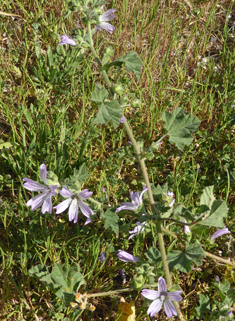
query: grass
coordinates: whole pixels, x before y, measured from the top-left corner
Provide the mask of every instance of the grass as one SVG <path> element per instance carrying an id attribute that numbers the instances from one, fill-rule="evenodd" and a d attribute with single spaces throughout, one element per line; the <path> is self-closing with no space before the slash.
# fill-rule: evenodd
<path id="1" fill-rule="evenodd" d="M 25 205 L 31 195 L 23 188 L 22 179 L 27 176 L 34 180 L 38 179 L 38 168 L 43 163 L 63 180 L 85 163 L 90 175 L 85 185 L 93 194 L 96 200 L 115 206 L 129 199 L 129 191 L 142 190 L 143 182 L 140 169 L 135 159 L 120 157 L 120 148 L 127 145 L 128 138 L 122 125 L 115 131 L 111 125 L 94 125 L 93 120 L 97 111 L 90 98 L 97 82 L 104 83 L 88 49 L 80 56 L 77 49 L 66 46 L 57 46 L 61 35 L 67 32 L 70 36 L 73 28 L 82 26 L 81 18 L 77 12 L 64 19 L 68 7 L 65 1 L 41 1 L 19 0 L 15 1 L 0 1 L 0 67 L 0 236 L 1 263 L 0 274 L 0 320 L 114 320 L 120 296 L 89 299 L 95 307 L 96 311 L 64 309 L 56 296 L 28 271 L 38 263 L 51 269 L 57 263 L 71 265 L 79 263 L 87 284 L 81 288 L 88 293 L 98 293 L 131 286 L 135 271 L 132 265 L 125 264 L 116 259 L 116 251 L 121 248 L 137 256 L 142 256 L 152 247 L 156 247 L 156 237 L 150 232 L 146 238 L 141 234 L 132 241 L 128 241 L 128 230 L 133 228 L 132 216 L 120 213 L 119 236 L 104 227 L 104 222 L 98 210 L 95 223 L 85 226 L 81 218 L 77 224 L 69 223 L 65 215 L 42 215 L 40 209 L 33 212 Z M 96 48 L 102 56 L 107 46 L 112 46 L 115 59 L 131 50 L 138 52 L 143 64 L 142 75 L 139 83 L 132 74 L 112 68 L 111 77 L 126 86 L 130 92 L 143 101 L 139 108 L 127 107 L 125 113 L 129 120 L 137 140 L 143 140 L 147 148 L 165 133 L 161 116 L 164 110 L 173 111 L 177 106 L 197 116 L 202 122 L 192 144 L 182 152 L 166 140 L 151 160 L 147 161 L 148 172 L 154 185 L 168 183 L 169 189 L 175 193 L 176 201 L 190 208 L 198 205 L 203 188 L 213 185 L 217 199 L 227 199 L 230 211 L 225 225 L 234 233 L 234 136 L 234 105 L 235 94 L 234 71 L 235 56 L 232 12 L 235 8 L 232 1 L 191 1 L 191 10 L 187 1 L 148 1 L 114 1 L 109 6 L 117 9 L 113 23 L 117 29 L 112 35 L 102 32 L 94 36 Z M 215 298 L 217 293 L 213 283 L 215 275 L 228 279 L 234 286 L 234 274 L 226 265 L 216 266 L 214 261 L 206 257 L 201 267 L 187 274 L 173 270 L 173 283 L 179 284 L 184 291 L 182 310 L 187 320 L 200 320 L 195 311 L 200 294 L 208 294 Z M 201 237 L 207 250 L 217 255 L 221 250 L 225 258 L 233 257 L 233 241 L 223 238 L 212 249 L 207 240 L 210 234 L 207 230 Z M 127 301 L 136 300 L 137 320 L 154 320 L 146 315 L 147 304 L 137 290 L 123 295 Z M 165 239 L 167 248 L 177 249 L 174 239 L 166 234 Z M 159 262 L 151 271 L 157 276 L 161 276 L 162 266 Z M 164 225 L 176 234 L 182 232 L 180 226 Z M 123 285 L 119 269 L 124 269 L 127 276 L 127 283 Z M 106 252 L 106 260 L 101 264 L 98 258 L 102 252 Z M 154 319 L 167 320 L 163 311 Z M 2 142 L 12 144 L 3 148 Z"/>

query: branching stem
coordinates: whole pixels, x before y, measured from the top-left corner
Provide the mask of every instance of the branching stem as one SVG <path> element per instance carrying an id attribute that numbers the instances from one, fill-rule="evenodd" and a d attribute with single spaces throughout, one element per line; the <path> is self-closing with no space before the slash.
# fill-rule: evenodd
<path id="1" fill-rule="evenodd" d="M 130 127 L 126 119 L 123 124 L 124 124 L 127 133 L 132 143 L 143 173 L 145 183 L 148 189 L 148 195 L 151 206 L 153 210 L 156 214 L 159 214 L 154 204 L 154 200 L 150 184 L 149 178 L 144 160 L 145 159 L 141 159 L 141 152 Z M 157 231 L 158 237 L 159 248 L 161 253 L 161 256 L 165 273 L 166 281 L 169 290 L 172 286 L 170 273 L 167 261 L 165 246 L 163 238 L 162 230 L 160 222 L 156 222 Z M 105 70 L 103 70 L 102 65 L 98 56 L 95 50 L 92 38 L 91 27 L 88 22 L 88 28 L 89 40 L 91 51 L 96 61 L 106 83 L 112 96 L 114 95 L 112 89 L 111 83 L 107 74 Z M 180 310 L 178 302 L 174 302 L 175 307 L 179 316 L 181 320 L 185 320 Z"/>

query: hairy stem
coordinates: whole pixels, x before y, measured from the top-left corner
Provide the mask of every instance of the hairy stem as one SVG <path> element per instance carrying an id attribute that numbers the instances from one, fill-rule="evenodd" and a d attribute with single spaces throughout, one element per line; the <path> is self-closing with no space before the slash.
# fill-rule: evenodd
<path id="1" fill-rule="evenodd" d="M 149 178 L 144 160 L 145 159 L 141 159 L 141 152 L 130 127 L 126 119 L 123 124 L 124 124 L 127 133 L 134 147 L 137 158 L 140 164 L 141 168 L 144 178 L 145 183 L 148 189 L 148 195 L 150 203 L 154 212 L 158 215 L 158 212 L 154 204 L 154 200 L 150 184 Z M 168 288 L 172 287 L 171 277 L 168 265 L 164 241 L 162 232 L 161 223 L 157 222 L 156 224 L 158 237 L 159 246 L 164 269 L 165 273 L 166 281 Z M 96 52 L 94 47 L 92 37 L 90 24 L 88 22 L 88 28 L 89 40 L 91 51 L 96 61 L 106 83 L 109 88 L 110 92 L 113 97 L 113 93 L 110 80 L 105 70 L 103 70 L 102 65 Z M 180 310 L 178 302 L 174 302 L 175 307 L 179 316 L 181 320 L 185 320 Z"/>

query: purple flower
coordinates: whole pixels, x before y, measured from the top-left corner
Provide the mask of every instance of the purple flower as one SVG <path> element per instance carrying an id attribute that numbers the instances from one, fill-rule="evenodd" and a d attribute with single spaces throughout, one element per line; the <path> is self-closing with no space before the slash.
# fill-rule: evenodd
<path id="1" fill-rule="evenodd" d="M 118 250 L 118 251 L 117 255 L 119 259 L 125 262 L 136 262 L 140 260 L 136 257 L 122 250 Z"/>
<path id="2" fill-rule="evenodd" d="M 72 192 L 65 186 L 63 186 L 62 190 L 59 191 L 60 194 L 67 199 L 56 206 L 53 208 L 56 210 L 56 214 L 59 214 L 63 212 L 69 207 L 69 221 L 74 221 L 74 223 L 76 223 L 78 219 L 78 208 L 81 208 L 80 209 L 83 214 L 83 215 L 87 217 L 87 222 L 86 220 L 85 225 L 91 222 L 91 220 L 90 215 L 94 214 L 92 210 L 87 204 L 83 202 L 84 199 L 88 199 L 92 194 L 88 189 L 86 189 L 76 194 Z"/>
<path id="3" fill-rule="evenodd" d="M 233 314 L 234 308 L 229 308 L 228 303 L 227 305 L 226 303 L 225 308 L 230 310 L 231 311 L 227 312 L 227 316 L 232 316 Z M 224 318 L 223 316 L 222 318 Z"/>
<path id="4" fill-rule="evenodd" d="M 104 262 L 105 258 L 105 253 L 101 253 L 100 257 L 99 258 L 99 259 L 101 263 Z"/>
<path id="5" fill-rule="evenodd" d="M 126 275 L 124 271 L 123 270 L 122 268 L 120 271 L 120 273 L 122 277 L 122 283 L 125 284 L 126 282 Z"/>
<path id="6" fill-rule="evenodd" d="M 123 205 L 117 208 L 116 212 L 118 212 L 123 210 L 127 210 L 134 211 L 138 209 L 140 205 L 142 205 L 143 202 L 142 201 L 143 194 L 149 189 L 145 187 L 147 186 L 145 185 L 143 189 L 143 190 L 139 196 L 139 192 L 132 193 L 134 192 L 132 191 L 131 190 L 130 195 L 132 202 L 133 203 L 127 202 L 123 203 Z"/>
<path id="7" fill-rule="evenodd" d="M 146 222 L 141 222 L 143 223 L 137 222 L 136 224 L 136 228 L 135 226 L 134 230 L 131 231 L 130 229 L 129 234 L 133 234 L 131 235 L 130 235 L 128 239 L 130 239 L 139 234 L 139 233 L 144 231 L 145 230 L 144 225 L 146 225 Z"/>
<path id="8" fill-rule="evenodd" d="M 62 35 L 61 38 L 61 42 L 57 45 L 63 45 L 67 44 L 73 46 L 77 46 L 77 44 L 74 40 L 70 38 L 65 34 L 66 35 Z"/>
<path id="9" fill-rule="evenodd" d="M 167 292 L 167 288 L 166 283 L 164 278 L 160 277 L 158 280 L 158 291 L 149 289 L 143 289 L 141 293 L 144 297 L 150 300 L 154 300 L 150 305 L 147 311 L 151 318 L 152 317 L 161 310 L 163 304 L 164 302 L 164 309 L 167 316 L 168 317 L 172 319 L 173 315 L 177 316 L 177 313 L 172 301 L 181 301 L 182 299 L 181 295 L 182 291 Z"/>
<path id="10" fill-rule="evenodd" d="M 215 281 L 218 282 L 220 282 L 220 279 L 218 275 L 215 276 Z"/>
<path id="11" fill-rule="evenodd" d="M 174 197 L 174 193 L 172 192 L 167 191 L 169 192 L 166 194 L 172 198 L 171 204 L 170 202 L 169 207 L 172 207 L 175 201 Z"/>
<path id="12" fill-rule="evenodd" d="M 229 228 L 224 227 L 223 229 L 219 230 L 218 230 L 212 235 L 211 240 L 213 240 L 218 237 L 222 236 L 222 235 L 230 233 L 231 232 L 227 229 Z"/>
<path id="13" fill-rule="evenodd" d="M 56 195 L 56 194 L 55 190 L 59 187 L 56 185 L 48 185 L 47 182 L 47 172 L 46 165 L 42 164 L 40 167 L 39 171 L 41 180 L 43 181 L 45 185 L 36 182 L 30 179 L 26 178 L 23 179 L 24 182 L 23 187 L 31 191 L 42 192 L 42 193 L 34 197 L 28 201 L 26 205 L 31 206 L 32 212 L 43 204 L 42 209 L 42 213 L 49 212 L 51 215 L 52 211 L 52 204 L 51 197 Z"/>
<path id="14" fill-rule="evenodd" d="M 116 17 L 115 16 L 113 13 L 117 10 L 113 9 L 110 9 L 105 12 L 99 17 L 99 21 L 100 23 L 95 26 L 95 29 L 101 31 L 103 31 L 100 29 L 105 29 L 107 31 L 112 34 L 112 33 L 115 29 L 116 28 L 109 23 L 106 22 L 111 20 Z"/>
<path id="15" fill-rule="evenodd" d="M 232 316 L 233 314 L 233 310 L 230 310 L 227 314 L 227 316 Z"/>
<path id="16" fill-rule="evenodd" d="M 188 227 L 190 226 L 184 225 L 184 233 L 186 234 L 190 234 L 191 232 L 190 228 Z M 186 219 L 185 221 L 184 219 L 184 223 L 187 223 Z"/>
<path id="17" fill-rule="evenodd" d="M 125 118 L 123 117 L 121 117 L 120 122 L 120 123 L 124 123 L 125 122 Z"/>

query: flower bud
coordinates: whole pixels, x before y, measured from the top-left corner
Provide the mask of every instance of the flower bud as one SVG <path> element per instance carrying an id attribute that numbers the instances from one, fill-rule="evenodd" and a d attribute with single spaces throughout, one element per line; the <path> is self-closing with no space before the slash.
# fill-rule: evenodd
<path id="1" fill-rule="evenodd" d="M 113 88 L 114 92 L 121 96 L 122 95 L 124 94 L 125 90 L 123 86 L 121 85 L 123 84 L 117 84 L 113 86 Z"/>
<path id="2" fill-rule="evenodd" d="M 141 100 L 140 100 L 136 98 L 137 99 L 133 99 L 131 102 L 131 106 L 135 108 L 137 108 L 141 106 Z"/>
<path id="3" fill-rule="evenodd" d="M 114 51 L 112 47 L 107 47 L 105 50 L 105 54 L 109 55 L 110 57 L 114 55 Z"/>
<path id="4" fill-rule="evenodd" d="M 127 96 L 125 95 L 126 96 L 122 97 L 121 98 L 120 104 L 123 105 L 127 105 L 129 101 Z"/>
<path id="5" fill-rule="evenodd" d="M 90 45 L 86 42 L 82 42 L 81 45 L 82 48 L 90 48 Z"/>

